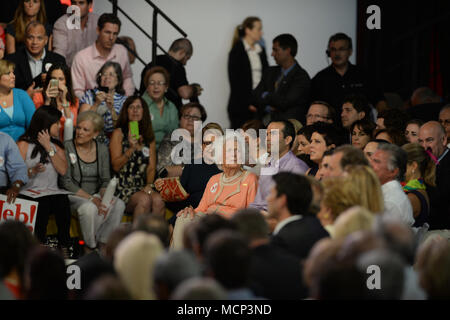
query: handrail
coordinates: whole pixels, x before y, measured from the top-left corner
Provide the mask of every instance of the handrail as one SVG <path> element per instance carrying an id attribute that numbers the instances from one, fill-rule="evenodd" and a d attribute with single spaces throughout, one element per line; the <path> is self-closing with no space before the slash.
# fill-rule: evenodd
<path id="1" fill-rule="evenodd" d="M 181 33 L 183 37 L 187 37 L 187 34 L 175 23 L 157 6 L 153 2 L 149 0 L 144 1 L 152 7 L 153 7 L 153 14 L 152 33 L 152 37 L 140 26 L 123 10 L 118 6 L 118 0 L 107 0 L 113 4 L 113 14 L 117 16 L 117 11 L 121 12 L 125 17 L 145 35 L 148 39 L 152 41 L 152 59 L 154 60 L 156 59 L 157 47 L 164 53 L 168 56 L 168 52 L 159 45 L 157 41 L 157 18 L 158 14 L 160 15 L 179 32 Z M 132 53 L 145 65 L 142 59 L 137 56 L 137 54 L 126 45 L 124 46 Z"/>

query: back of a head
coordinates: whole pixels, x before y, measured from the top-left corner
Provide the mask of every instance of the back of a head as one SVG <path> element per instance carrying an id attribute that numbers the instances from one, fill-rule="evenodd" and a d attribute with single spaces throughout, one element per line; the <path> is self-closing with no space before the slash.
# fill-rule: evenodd
<path id="1" fill-rule="evenodd" d="M 381 150 L 388 153 L 389 155 L 387 166 L 390 171 L 394 170 L 396 168 L 400 169 L 396 178 L 399 182 L 404 180 L 404 176 L 406 172 L 407 158 L 407 153 L 403 149 L 398 146 L 394 144 L 389 144 L 383 143 L 377 145 L 377 150 Z"/>
<path id="2" fill-rule="evenodd" d="M 156 287 L 160 284 L 166 286 L 169 296 L 179 284 L 188 279 L 201 276 L 201 267 L 199 263 L 191 252 L 184 250 L 178 251 L 170 251 L 165 253 L 158 258 L 155 265 L 154 274 L 154 280 Z"/>
<path id="3" fill-rule="evenodd" d="M 414 91 L 411 97 L 411 105 L 413 106 L 422 104 L 435 103 L 439 102 L 440 101 L 440 97 L 432 90 L 428 87 L 420 87 L 415 90 Z"/>
<path id="4" fill-rule="evenodd" d="M 151 214 L 143 214 L 138 217 L 135 221 L 133 227 L 134 231 L 143 231 L 157 236 L 165 247 L 168 247 L 170 239 L 170 233 L 168 224 L 164 218 Z"/>
<path id="5" fill-rule="evenodd" d="M 232 220 L 236 224 L 239 231 L 245 237 L 250 241 L 264 239 L 268 239 L 269 231 L 269 227 L 264 216 L 260 212 L 259 210 L 252 208 L 246 208 L 248 209 L 243 209 L 237 212 L 233 215 Z"/>
<path id="6" fill-rule="evenodd" d="M 115 275 L 104 275 L 96 280 L 88 289 L 86 295 L 82 298 L 85 300 L 127 300 L 132 299 L 130 295 L 127 291 L 125 287 Z"/>
<path id="7" fill-rule="evenodd" d="M 113 262 L 114 258 L 114 252 L 117 247 L 122 240 L 128 236 L 131 232 L 132 231 L 129 225 L 119 225 L 117 228 L 112 231 L 108 238 L 107 242 L 104 247 L 103 250 L 104 256 L 108 261 Z"/>
<path id="8" fill-rule="evenodd" d="M 153 284 L 153 272 L 155 263 L 157 259 L 163 252 L 163 247 L 160 240 L 154 235 L 139 231 L 135 231 L 127 237 L 120 243 L 115 252 L 114 266 L 121 280 L 131 295 L 133 299 L 142 299 L 146 300 L 155 298 Z"/>
<path id="9" fill-rule="evenodd" d="M 293 35 L 289 34 L 282 34 L 280 35 L 279 35 L 273 39 L 273 43 L 277 42 L 282 49 L 285 50 L 290 47 L 290 52 L 292 57 L 296 57 L 298 49 L 298 45 L 297 41 Z"/>
<path id="10" fill-rule="evenodd" d="M 374 216 L 370 211 L 363 207 L 359 206 L 355 206 L 341 213 L 334 223 L 334 227 L 333 238 L 344 238 L 354 232 L 361 231 L 367 231 L 373 229 L 374 220 Z"/>
<path id="11" fill-rule="evenodd" d="M 407 158 L 408 164 L 415 162 L 417 163 L 419 171 L 425 183 L 431 186 L 435 186 L 436 170 L 436 166 L 435 164 L 425 150 L 420 144 L 416 143 L 409 143 L 402 146 L 402 148 L 407 154 Z"/>
<path id="12" fill-rule="evenodd" d="M 182 50 L 187 54 L 185 55 L 191 56 L 193 53 L 193 47 L 191 41 L 186 38 L 179 38 L 172 43 L 169 49 L 169 51 L 174 52 L 174 53 L 179 51 Z"/>
<path id="13" fill-rule="evenodd" d="M 287 206 L 289 210 L 292 215 L 299 214 L 307 215 L 313 196 L 310 182 L 305 176 L 292 173 L 288 172 L 280 172 L 273 176 L 272 178 L 276 185 L 277 196 L 286 195 L 287 199 Z"/>
<path id="14" fill-rule="evenodd" d="M 196 244 L 202 253 L 204 252 L 204 247 L 207 240 L 209 236 L 210 236 L 217 231 L 222 230 L 236 230 L 236 225 L 232 221 L 228 220 L 217 214 L 208 214 L 203 218 L 199 220 L 194 229 L 195 235 L 194 234 Z"/>
<path id="15" fill-rule="evenodd" d="M 171 300 L 227 300 L 227 293 L 223 287 L 215 280 L 210 278 L 201 278 L 199 277 L 186 280 L 178 286 L 171 297 Z"/>
<path id="16" fill-rule="evenodd" d="M 340 163 L 342 169 L 345 170 L 346 167 L 350 165 L 362 165 L 369 166 L 369 163 L 362 150 L 351 145 L 343 145 L 338 147 L 334 150 L 333 154 L 336 154 L 340 152 L 342 153 L 342 157 Z"/>
<path id="17" fill-rule="evenodd" d="M 235 231 L 223 230 L 215 233 L 209 237 L 205 246 L 205 259 L 207 267 L 207 272 L 211 275 L 228 290 L 243 288 L 247 286 L 249 268 L 250 266 L 251 255 L 250 250 L 244 237 Z"/>
<path id="18" fill-rule="evenodd" d="M 378 114 L 378 118 L 383 118 L 384 120 L 384 126 L 387 128 L 395 128 L 403 132 L 406 128 L 406 124 L 410 119 L 410 117 L 405 111 L 397 109 L 388 109 L 383 111 Z"/>

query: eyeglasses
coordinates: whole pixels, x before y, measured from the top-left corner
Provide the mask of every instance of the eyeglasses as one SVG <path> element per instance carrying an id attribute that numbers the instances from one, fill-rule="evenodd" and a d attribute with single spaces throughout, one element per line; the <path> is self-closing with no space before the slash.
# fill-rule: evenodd
<path id="1" fill-rule="evenodd" d="M 165 86 L 166 84 L 166 82 L 160 81 L 150 81 L 149 84 L 151 86 Z"/>
<path id="2" fill-rule="evenodd" d="M 182 117 L 187 120 L 199 121 L 201 118 L 202 117 L 189 115 L 188 114 L 184 114 Z"/>
<path id="3" fill-rule="evenodd" d="M 100 73 L 100 76 L 103 77 L 117 77 L 116 73 L 109 72 L 111 73 Z"/>

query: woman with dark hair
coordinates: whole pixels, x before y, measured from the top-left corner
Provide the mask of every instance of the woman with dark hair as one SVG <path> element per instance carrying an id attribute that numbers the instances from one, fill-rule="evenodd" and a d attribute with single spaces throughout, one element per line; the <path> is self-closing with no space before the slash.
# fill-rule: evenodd
<path id="1" fill-rule="evenodd" d="M 257 86 L 261 79 L 263 72 L 268 66 L 265 50 L 257 43 L 261 40 L 262 34 L 262 25 L 261 20 L 257 17 L 247 17 L 241 25 L 237 26 L 235 32 L 231 50 L 229 54 L 228 63 L 228 76 L 231 89 L 228 106 L 228 111 L 230 122 L 233 129 L 241 128 L 242 124 L 254 117 L 256 110 L 250 103 L 252 90 Z"/>
<path id="2" fill-rule="evenodd" d="M 47 22 L 47 17 L 44 2 L 44 0 L 21 0 L 16 10 L 13 21 L 6 26 L 6 54 L 12 54 L 19 50 L 19 48 L 24 47 L 26 26 L 31 22 L 37 20 L 45 26 L 46 32 L 49 38 L 48 48 L 51 48 L 52 36 L 51 38 L 52 27 Z"/>
<path id="3" fill-rule="evenodd" d="M 35 112 L 28 128 L 24 134 L 18 139 L 18 146 L 21 154 L 28 168 L 28 174 L 29 180 L 27 184 L 21 188 L 20 192 L 26 198 L 35 201 L 39 203 L 35 227 L 35 235 L 41 243 L 45 242 L 48 221 L 50 214 L 55 214 L 55 218 L 57 226 L 59 246 L 64 250 L 68 249 L 70 237 L 69 235 L 70 221 L 70 205 L 67 194 L 68 193 L 58 188 L 58 175 L 63 176 L 67 170 L 67 163 L 63 144 L 58 140 L 61 114 L 61 112 L 55 108 L 50 106 L 43 106 Z"/>
<path id="4" fill-rule="evenodd" d="M 109 139 L 114 129 L 116 123 L 118 119 L 118 115 L 126 99 L 125 92 L 123 86 L 123 79 L 122 70 L 120 64 L 112 61 L 107 61 L 100 69 L 97 74 L 97 88 L 87 91 L 81 100 L 79 113 L 86 111 L 92 111 L 96 112 L 103 117 L 104 123 L 104 133 L 107 137 L 99 137 L 101 141 L 105 142 L 107 144 L 109 143 Z"/>
<path id="5" fill-rule="evenodd" d="M 418 119 L 414 119 L 407 122 L 406 125 L 405 133 L 405 137 L 408 143 L 418 143 L 419 137 L 419 130 L 421 126 L 422 126 L 424 122 L 422 120 Z"/>
<path id="6" fill-rule="evenodd" d="M 375 131 L 374 136 L 375 139 L 379 139 L 383 140 L 401 147 L 403 145 L 407 142 L 404 133 L 404 131 L 401 131 L 393 127 L 388 127 L 388 128 Z"/>
<path id="7" fill-rule="evenodd" d="M 367 144 L 372 138 L 373 133 L 376 127 L 376 124 L 368 120 L 362 119 L 363 120 L 358 120 L 353 123 L 350 128 L 352 145 L 359 149 L 363 150 Z"/>
<path id="8" fill-rule="evenodd" d="M 33 99 L 34 105 L 38 108 L 45 104 L 57 108 L 62 114 L 60 121 L 61 125 L 60 136 L 61 141 L 63 141 L 64 133 L 64 126 L 66 119 L 72 119 L 73 123 L 73 128 L 75 127 L 78 113 L 79 101 L 75 95 L 73 90 L 71 72 L 67 65 L 62 63 L 58 63 L 52 65 L 48 72 L 43 89 L 43 93 L 38 93 L 34 94 Z"/>
<path id="9" fill-rule="evenodd" d="M 155 138 L 149 114 L 149 109 L 145 101 L 141 97 L 133 96 L 126 100 L 120 113 L 116 128 L 112 134 L 110 146 L 111 160 L 113 170 L 118 173 L 119 182 L 117 187 L 116 196 L 123 200 L 127 205 L 125 212 L 132 213 L 135 220 L 140 214 L 152 213 L 163 216 L 165 205 L 160 195 L 153 190 L 153 183 L 155 179 L 156 163 L 156 146 Z M 137 121 L 139 129 L 139 137 L 132 134 L 130 121 Z"/>

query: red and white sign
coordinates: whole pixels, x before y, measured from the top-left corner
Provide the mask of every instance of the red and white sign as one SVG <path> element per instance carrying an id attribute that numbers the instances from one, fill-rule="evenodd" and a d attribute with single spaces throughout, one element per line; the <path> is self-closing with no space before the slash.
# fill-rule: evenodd
<path id="1" fill-rule="evenodd" d="M 7 220 L 17 220 L 23 222 L 30 231 L 34 233 L 36 219 L 38 206 L 38 202 L 32 201 L 16 198 L 15 203 L 13 204 L 7 203 L 7 196 L 0 193 L 0 223 Z"/>

